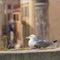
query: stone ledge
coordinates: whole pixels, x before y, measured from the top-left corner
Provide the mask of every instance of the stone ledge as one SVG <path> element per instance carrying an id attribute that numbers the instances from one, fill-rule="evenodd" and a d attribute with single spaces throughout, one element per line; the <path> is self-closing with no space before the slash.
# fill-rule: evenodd
<path id="1" fill-rule="evenodd" d="M 13 51 L 12 50 L 10 51 L 0 51 L 0 60 L 60 60 L 60 48 L 55 48 L 57 49 L 51 49 L 43 50 L 37 49 L 27 50 L 23 50 L 17 51 L 19 50 L 15 51 L 17 50 Z"/>
<path id="2" fill-rule="evenodd" d="M 55 52 L 60 51 L 60 48 L 55 48 L 57 49 L 44 49 L 46 50 L 43 49 L 39 50 L 41 49 L 36 49 L 24 50 L 19 50 L 13 49 L 6 51 L 0 51 L 0 54 L 13 54 L 18 53 L 18 54 L 22 53 L 20 54 L 29 53 L 36 53 L 40 52 L 38 53 L 43 52 L 41 53 L 46 52 Z"/>

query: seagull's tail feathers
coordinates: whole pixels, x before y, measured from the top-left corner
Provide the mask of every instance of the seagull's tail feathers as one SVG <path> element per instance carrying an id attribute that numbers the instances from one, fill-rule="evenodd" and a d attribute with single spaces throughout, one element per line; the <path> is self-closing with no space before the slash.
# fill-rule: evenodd
<path id="1" fill-rule="evenodd" d="M 53 43 L 55 43 L 59 40 L 54 40 Z"/>

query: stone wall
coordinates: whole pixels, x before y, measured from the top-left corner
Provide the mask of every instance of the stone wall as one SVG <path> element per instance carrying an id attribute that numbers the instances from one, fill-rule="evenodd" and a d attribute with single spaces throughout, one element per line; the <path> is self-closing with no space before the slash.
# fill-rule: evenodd
<path id="1" fill-rule="evenodd" d="M 49 26 L 50 30 L 49 28 L 50 34 L 50 39 L 56 39 L 60 41 L 60 0 L 49 0 L 49 20 L 50 28 Z"/>
<path id="2" fill-rule="evenodd" d="M 15 51 L 0 51 L 0 60 L 60 60 L 60 50 L 53 50 L 55 49 L 49 50 L 41 50 L 37 49 L 35 50 L 27 50 Z"/>

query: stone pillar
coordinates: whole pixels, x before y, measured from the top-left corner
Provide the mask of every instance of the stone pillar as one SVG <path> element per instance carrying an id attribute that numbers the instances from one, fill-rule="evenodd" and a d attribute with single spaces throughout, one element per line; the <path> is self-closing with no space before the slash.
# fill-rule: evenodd
<path id="1" fill-rule="evenodd" d="M 46 1 L 41 1 L 43 0 L 39 1 L 41 0 L 36 0 L 35 5 L 35 15 L 36 27 L 36 33 L 39 39 L 45 40 L 43 39 L 48 39 L 48 25 L 49 27 L 48 22 L 48 2 Z"/>
<path id="2" fill-rule="evenodd" d="M 4 1 L 0 0 L 0 39 L 2 35 L 2 26 L 4 22 L 3 19 L 4 21 L 4 11 L 3 6 L 3 2 Z"/>

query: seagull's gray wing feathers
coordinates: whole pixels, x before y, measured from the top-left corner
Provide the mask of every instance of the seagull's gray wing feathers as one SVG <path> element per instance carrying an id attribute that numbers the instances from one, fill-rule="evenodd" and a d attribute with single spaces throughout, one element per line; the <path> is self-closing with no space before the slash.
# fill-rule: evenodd
<path id="1" fill-rule="evenodd" d="M 51 44 L 53 43 L 46 40 L 40 40 L 35 42 L 37 43 L 34 45 L 34 46 L 38 48 L 42 47 L 46 47 L 50 45 Z"/>

